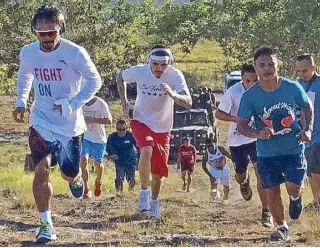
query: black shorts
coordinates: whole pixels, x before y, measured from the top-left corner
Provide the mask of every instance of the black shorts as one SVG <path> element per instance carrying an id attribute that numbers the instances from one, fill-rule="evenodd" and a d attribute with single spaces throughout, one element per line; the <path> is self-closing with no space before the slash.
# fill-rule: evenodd
<path id="1" fill-rule="evenodd" d="M 230 146 L 230 151 L 232 158 L 232 160 L 235 166 L 235 170 L 237 174 L 242 174 L 246 172 L 250 159 L 253 164 L 257 162 L 256 142 L 251 142 L 253 143 L 246 144 L 239 146 L 233 147 L 235 146 Z"/>
<path id="2" fill-rule="evenodd" d="M 311 177 L 311 173 L 318 174 L 320 174 L 320 144 L 314 144 L 306 149 L 305 151 L 305 155 L 307 162 L 307 175 Z"/>
<path id="3" fill-rule="evenodd" d="M 183 164 L 182 162 L 181 164 L 181 172 L 188 171 L 191 173 L 192 173 L 194 169 L 194 165 L 191 166 Z"/>

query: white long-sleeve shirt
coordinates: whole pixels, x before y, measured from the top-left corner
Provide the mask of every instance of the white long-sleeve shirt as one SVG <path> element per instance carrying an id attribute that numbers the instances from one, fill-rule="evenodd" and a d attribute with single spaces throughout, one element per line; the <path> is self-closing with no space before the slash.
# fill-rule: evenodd
<path id="1" fill-rule="evenodd" d="M 44 52 L 40 50 L 39 42 L 37 41 L 23 47 L 20 53 L 20 65 L 18 74 L 17 85 L 18 96 L 17 100 L 16 107 L 26 107 L 27 99 L 33 85 L 35 96 L 31 109 L 30 126 L 37 125 L 47 130 L 71 137 L 79 135 L 86 131 L 86 125 L 81 107 L 90 99 L 93 97 L 100 88 L 102 84 L 100 76 L 96 68 L 85 49 L 68 40 L 61 39 L 61 43 L 56 50 L 49 52 Z M 73 111 L 70 115 L 63 117 L 59 111 L 53 110 L 54 102 L 60 99 L 68 99 Z M 86 82 L 82 88 L 81 84 L 84 80 Z"/>

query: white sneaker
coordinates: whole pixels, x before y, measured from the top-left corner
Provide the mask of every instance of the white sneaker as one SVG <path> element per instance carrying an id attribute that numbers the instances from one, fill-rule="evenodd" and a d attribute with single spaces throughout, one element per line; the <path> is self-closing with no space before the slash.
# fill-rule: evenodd
<path id="1" fill-rule="evenodd" d="M 151 199 L 150 206 L 151 207 L 149 212 L 148 213 L 148 217 L 157 218 L 155 219 L 160 219 L 160 201 L 159 199 L 153 200 L 155 199 Z"/>
<path id="2" fill-rule="evenodd" d="M 148 190 L 142 190 L 140 191 L 139 204 L 139 212 L 143 212 L 151 210 L 150 209 L 150 191 Z"/>

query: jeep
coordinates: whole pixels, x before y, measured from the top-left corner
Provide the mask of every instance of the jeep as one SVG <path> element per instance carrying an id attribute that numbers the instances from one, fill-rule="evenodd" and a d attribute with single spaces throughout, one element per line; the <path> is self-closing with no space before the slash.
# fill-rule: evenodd
<path id="1" fill-rule="evenodd" d="M 212 137 L 216 143 L 218 140 L 218 131 L 216 127 L 215 121 L 211 124 L 207 109 L 190 109 L 186 110 L 176 111 L 174 117 L 174 123 L 173 128 L 171 132 L 170 153 L 170 160 L 176 160 L 179 146 L 182 144 L 182 139 L 185 137 L 191 137 L 191 142 L 196 148 L 200 155 L 206 150 L 205 142 L 207 138 Z"/>

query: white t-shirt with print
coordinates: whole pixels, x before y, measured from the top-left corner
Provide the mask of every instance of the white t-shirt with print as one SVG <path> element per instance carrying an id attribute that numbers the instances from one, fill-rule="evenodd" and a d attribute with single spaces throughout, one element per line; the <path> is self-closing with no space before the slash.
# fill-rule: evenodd
<path id="1" fill-rule="evenodd" d="M 84 133 L 86 129 L 86 125 L 81 106 L 93 97 L 100 88 L 102 84 L 100 76 L 96 68 L 85 49 L 68 40 L 61 39 L 61 43 L 56 50 L 49 52 L 44 52 L 40 50 L 40 43 L 37 41 L 23 47 L 20 53 L 20 64 L 17 82 L 17 89 L 18 93 L 16 107 L 26 107 L 28 97 L 32 87 L 34 88 L 35 97 L 31 109 L 31 113 L 29 126 L 38 126 L 44 129 L 69 137 L 77 136 Z M 60 99 L 68 99 L 72 109 L 72 113 L 64 118 L 58 110 L 53 110 L 54 102 Z M 83 79 L 86 82 L 82 88 L 81 83 Z"/>
<path id="2" fill-rule="evenodd" d="M 190 94 L 185 79 L 181 71 L 169 65 L 166 71 L 161 78 L 156 78 L 152 72 L 149 64 L 134 66 L 122 72 L 122 77 L 125 82 L 137 82 L 137 97 L 134 109 L 133 119 L 145 124 L 153 131 L 157 133 L 163 133 L 168 132 L 172 129 L 173 123 L 173 109 L 174 103 L 173 99 L 166 94 L 161 90 L 160 83 L 167 83 L 171 88 L 177 92 L 185 91 L 189 96 Z"/>
<path id="3" fill-rule="evenodd" d="M 221 101 L 218 107 L 219 109 L 220 110 L 228 114 L 230 114 L 234 116 L 237 116 L 238 111 L 241 99 L 246 90 L 242 82 L 239 82 L 233 86 L 228 89 L 223 96 Z M 254 138 L 249 138 L 242 135 L 237 131 L 237 123 L 233 122 L 230 122 L 229 124 L 227 141 L 227 145 L 230 146 L 239 146 L 244 144 L 248 144 L 255 141 L 257 140 Z"/>
<path id="4" fill-rule="evenodd" d="M 111 120 L 112 116 L 110 112 L 108 104 L 102 99 L 98 97 L 97 98 L 96 100 L 91 106 L 83 105 L 82 109 L 83 109 L 84 116 L 88 116 L 96 118 L 106 118 Z M 84 135 L 84 139 L 88 140 L 94 143 L 104 144 L 107 142 L 107 138 L 106 133 L 105 124 L 92 123 L 88 123 L 87 126 L 87 130 Z"/>

